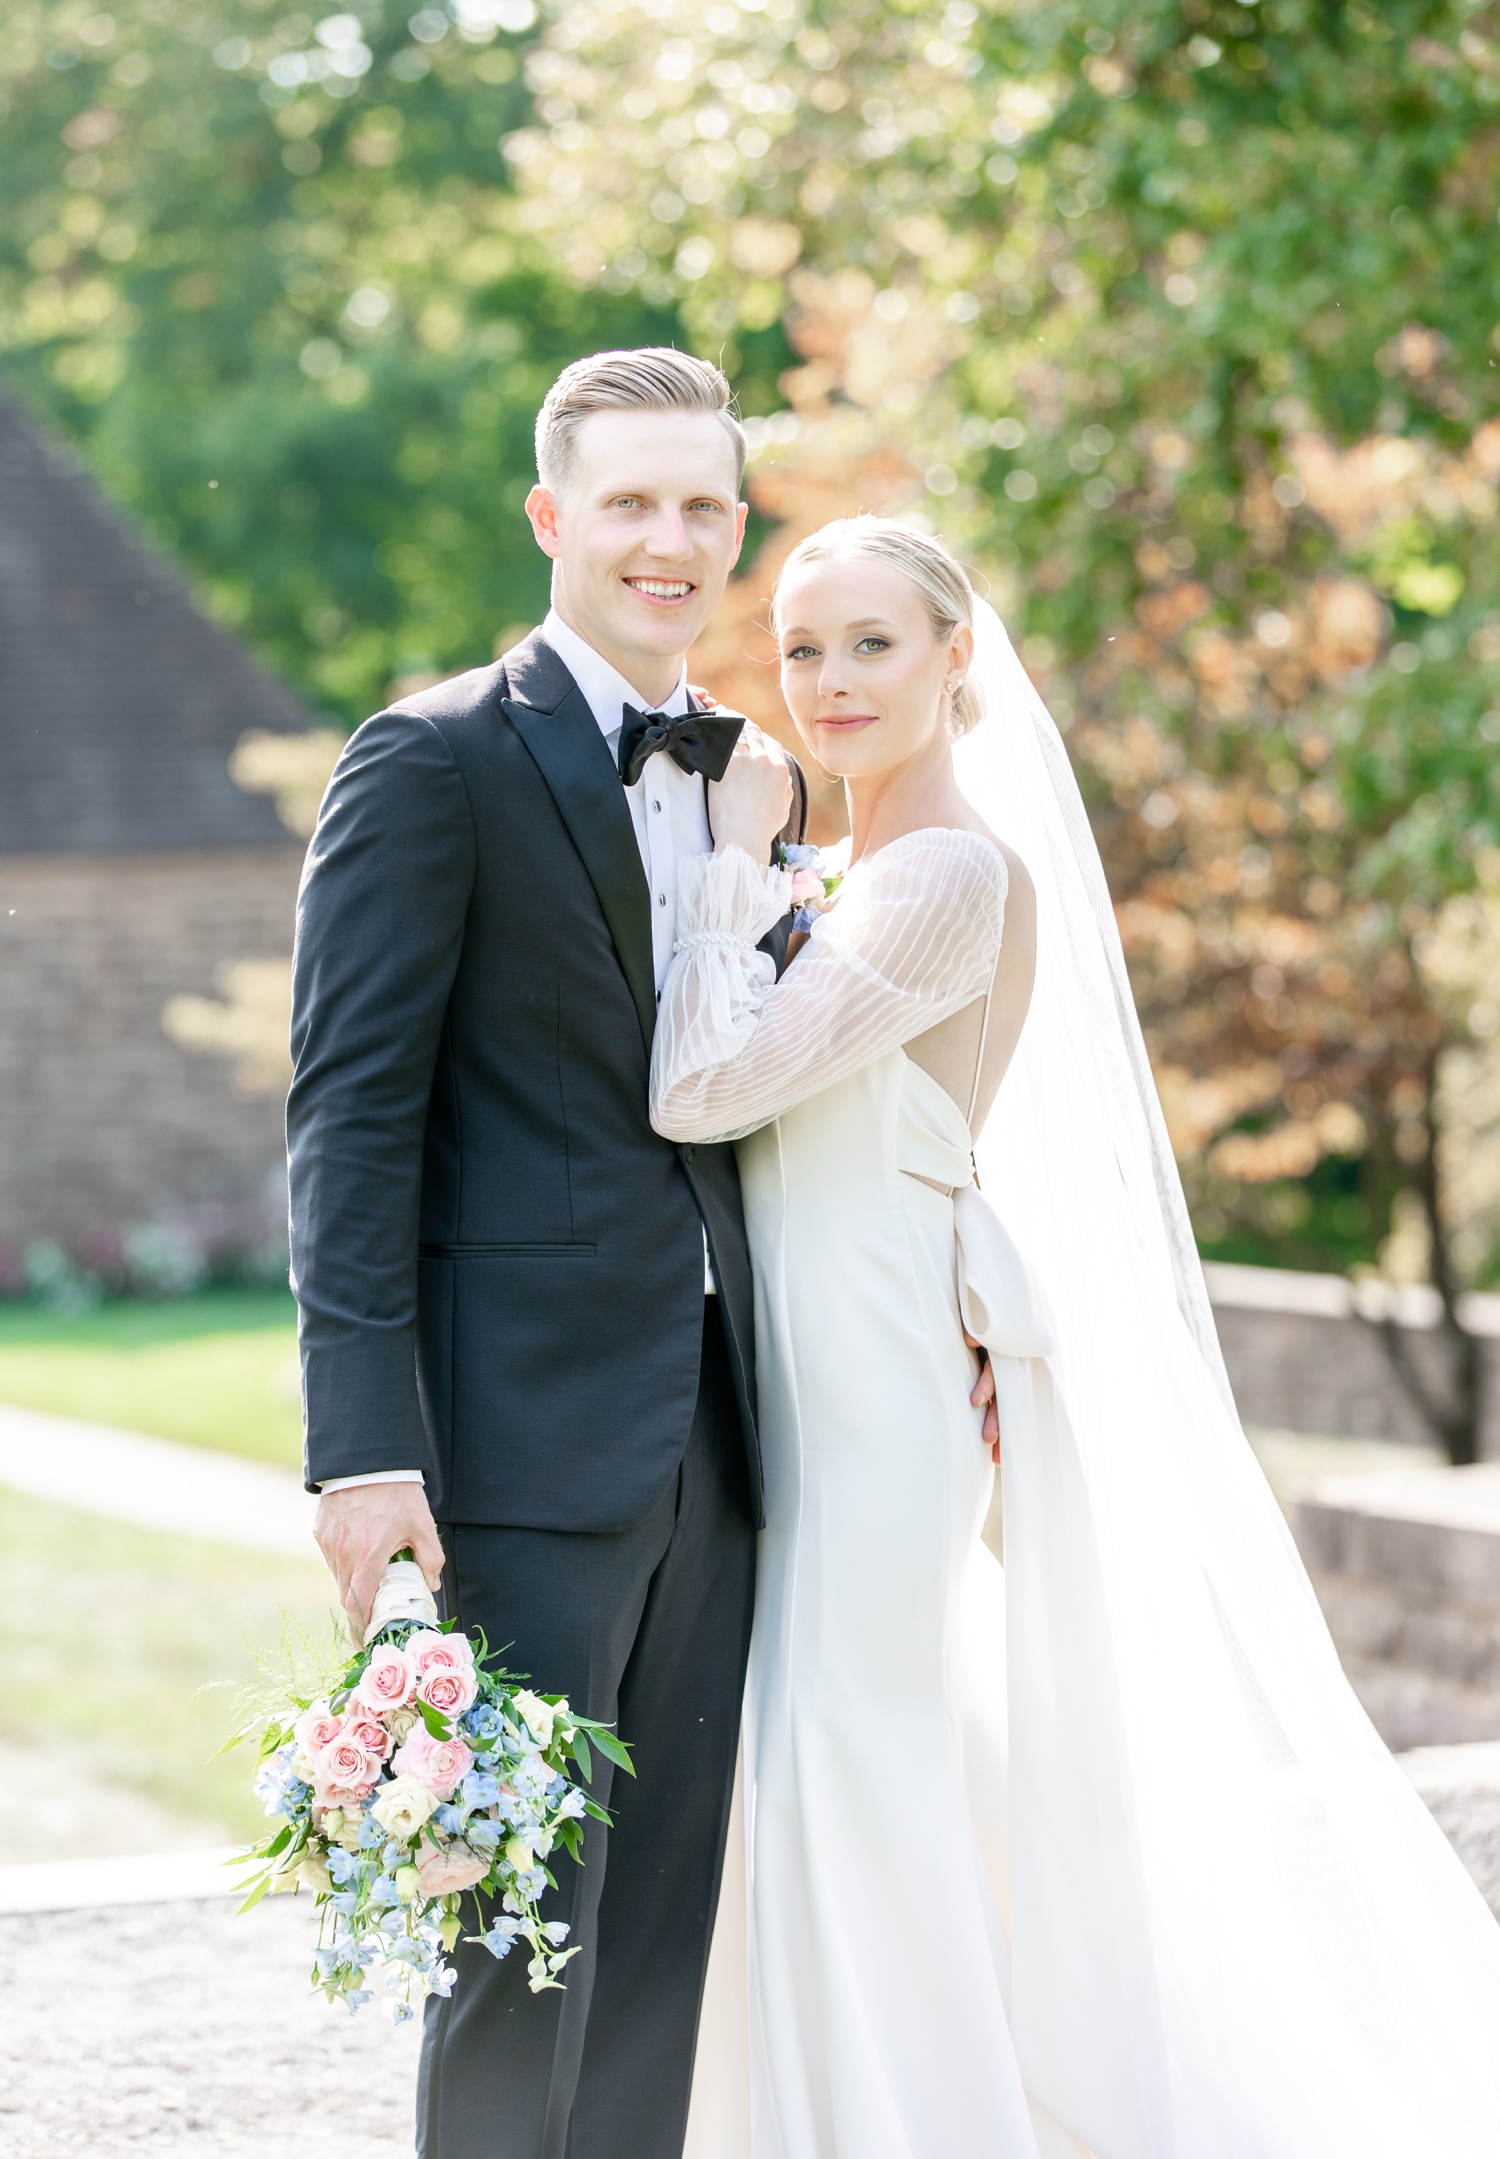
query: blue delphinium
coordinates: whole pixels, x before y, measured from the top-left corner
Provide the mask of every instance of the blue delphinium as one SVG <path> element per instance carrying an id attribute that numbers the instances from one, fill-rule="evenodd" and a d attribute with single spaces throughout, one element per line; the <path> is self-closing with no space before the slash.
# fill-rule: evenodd
<path id="1" fill-rule="evenodd" d="M 262 1763 L 254 1781 L 254 1793 L 262 1802 L 267 1816 L 293 1818 L 307 1797 L 310 1788 L 291 1767 L 294 1751 L 292 1747 L 286 1745 Z"/>
<path id="2" fill-rule="evenodd" d="M 498 1779 L 495 1775 L 476 1768 L 469 1771 L 463 1778 L 460 1790 L 464 1806 L 470 1810 L 486 1808 L 497 1803 L 499 1795 Z"/>

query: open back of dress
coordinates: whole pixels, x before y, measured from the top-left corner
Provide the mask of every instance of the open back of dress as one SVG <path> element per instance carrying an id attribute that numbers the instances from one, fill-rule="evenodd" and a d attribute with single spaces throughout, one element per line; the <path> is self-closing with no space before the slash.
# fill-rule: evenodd
<path id="1" fill-rule="evenodd" d="M 1006 930 L 986 994 L 904 1044 L 907 1056 L 937 1081 L 964 1116 L 976 1144 L 1019 1040 L 1031 996 L 1036 962 L 1032 892 L 1012 866 L 1007 897 Z"/>

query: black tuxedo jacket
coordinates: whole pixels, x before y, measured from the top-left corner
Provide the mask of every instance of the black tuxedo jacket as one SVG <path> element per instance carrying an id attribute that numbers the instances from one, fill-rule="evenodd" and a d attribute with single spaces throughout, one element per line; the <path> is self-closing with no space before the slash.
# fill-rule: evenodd
<path id="1" fill-rule="evenodd" d="M 535 634 L 497 663 L 417 695 L 365 722 L 340 756 L 312 839 L 298 902 L 288 1130 L 293 1286 L 299 1302 L 308 1484 L 369 1471 L 420 1468 L 438 1520 L 599 1532 L 641 1521 L 664 1492 L 685 1444 L 698 1388 L 706 1227 L 759 1513 L 750 1272 L 734 1153 L 728 1145 L 677 1145 L 656 1135 L 648 1120 L 648 1069 L 655 1008 L 649 892 L 626 797 L 592 710 L 560 658 Z M 787 838 L 801 838 L 807 797 L 800 770 Z"/>

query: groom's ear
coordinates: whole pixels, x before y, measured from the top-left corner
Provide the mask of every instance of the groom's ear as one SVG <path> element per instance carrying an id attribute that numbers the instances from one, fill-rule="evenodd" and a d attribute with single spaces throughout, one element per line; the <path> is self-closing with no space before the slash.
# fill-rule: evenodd
<path id="1" fill-rule="evenodd" d="M 552 491 L 539 482 L 531 490 L 526 500 L 525 509 L 538 545 L 544 554 L 554 559 L 560 554 L 559 505 Z"/>

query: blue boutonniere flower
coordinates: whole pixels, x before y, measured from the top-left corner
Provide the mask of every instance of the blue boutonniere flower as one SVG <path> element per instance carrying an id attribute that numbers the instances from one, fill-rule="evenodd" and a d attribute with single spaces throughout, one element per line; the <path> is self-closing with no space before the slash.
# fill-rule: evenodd
<path id="1" fill-rule="evenodd" d="M 832 866 L 831 855 L 811 844 L 783 844 L 778 847 L 779 863 L 792 877 L 792 902 L 797 911 L 792 925 L 794 931 L 810 932 L 818 914 L 831 903 L 843 880 L 845 868 Z"/>

